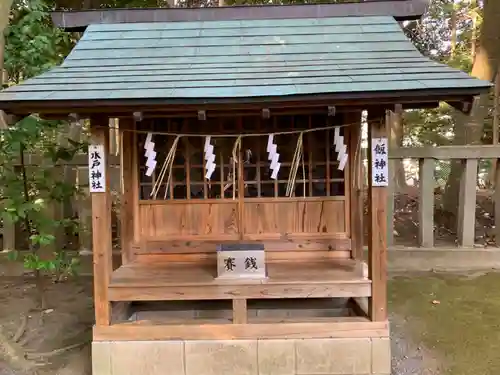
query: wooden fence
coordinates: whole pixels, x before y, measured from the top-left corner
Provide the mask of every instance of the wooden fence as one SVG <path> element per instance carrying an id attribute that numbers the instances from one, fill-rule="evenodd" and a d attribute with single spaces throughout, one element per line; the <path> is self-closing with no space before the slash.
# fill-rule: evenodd
<path id="1" fill-rule="evenodd" d="M 436 208 L 435 187 L 436 189 L 435 170 L 436 161 L 445 160 L 459 160 L 463 166 L 459 193 L 457 197 L 457 215 L 452 219 L 456 221 L 457 232 L 456 245 L 465 248 L 474 247 L 476 238 L 476 197 L 478 193 L 477 183 L 478 177 L 478 164 L 480 160 L 497 160 L 500 156 L 500 146 L 448 146 L 440 147 L 404 148 L 392 150 L 389 156 L 390 160 L 391 182 L 389 188 L 388 211 L 388 243 L 390 247 L 395 245 L 395 228 L 398 224 L 397 197 L 402 193 L 397 191 L 394 176 L 397 164 L 404 160 L 413 160 L 418 167 L 418 187 L 408 189 L 411 193 L 411 200 L 417 201 L 412 213 L 415 217 L 414 228 L 410 229 L 418 240 L 415 245 L 424 248 L 432 248 L 436 246 L 435 236 L 436 224 Z M 73 217 L 78 217 L 81 227 L 73 249 L 83 251 L 91 251 L 90 217 L 91 213 L 88 194 L 74 200 L 70 207 L 58 208 L 57 217 L 72 212 Z M 88 184 L 87 161 L 86 155 L 80 155 L 64 166 L 71 170 L 77 185 L 86 191 Z M 500 239 L 500 188 L 496 188 L 486 193 L 492 202 L 491 218 L 494 238 Z M 3 250 L 22 247 L 23 240 L 21 232 L 12 225 L 4 224 L 1 234 L 3 238 L 2 244 Z M 117 203 L 119 199 L 120 183 L 119 156 L 111 156 L 110 161 L 112 166 L 111 187 Z M 119 233 L 117 215 L 116 210 L 114 219 L 115 227 L 114 244 L 120 244 L 118 239 Z M 500 187 L 500 164 L 496 163 L 497 169 L 495 185 Z M 37 165 L 38 161 L 35 157 L 27 158 L 27 164 Z M 63 236 L 56 246 L 60 246 L 70 242 Z"/>
<path id="2" fill-rule="evenodd" d="M 486 145 L 482 146 L 447 146 L 437 147 L 403 148 L 392 150 L 389 155 L 390 163 L 391 182 L 389 188 L 388 211 L 388 246 L 394 245 L 395 222 L 398 215 L 395 211 L 395 204 L 397 195 L 394 171 L 397 163 L 409 158 L 418 162 L 417 212 L 418 216 L 416 225 L 417 231 L 418 247 L 431 248 L 435 247 L 435 240 L 436 220 L 441 218 L 435 216 L 447 214 L 440 210 L 435 209 L 437 184 L 435 176 L 437 161 L 459 161 L 461 166 L 460 188 L 456 197 L 446 197 L 446 199 L 456 199 L 457 213 L 451 219 L 457 222 L 452 223 L 456 230 L 456 243 L 458 247 L 469 248 L 476 246 L 476 201 L 479 193 L 486 195 L 491 202 L 491 211 L 484 214 L 490 217 L 492 236 L 498 244 L 500 237 L 500 163 L 493 163 L 496 167 L 494 186 L 491 190 L 481 192 L 478 188 L 478 164 L 480 160 L 497 160 L 500 156 L 500 146 Z"/>

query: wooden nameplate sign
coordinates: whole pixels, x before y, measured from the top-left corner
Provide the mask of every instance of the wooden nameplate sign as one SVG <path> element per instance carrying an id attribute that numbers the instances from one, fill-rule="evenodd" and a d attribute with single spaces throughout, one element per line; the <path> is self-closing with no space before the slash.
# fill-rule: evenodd
<path id="1" fill-rule="evenodd" d="M 266 270 L 264 245 L 260 243 L 233 243 L 229 244 L 221 244 L 217 246 L 217 279 L 231 279 L 266 278 L 267 275 Z"/>

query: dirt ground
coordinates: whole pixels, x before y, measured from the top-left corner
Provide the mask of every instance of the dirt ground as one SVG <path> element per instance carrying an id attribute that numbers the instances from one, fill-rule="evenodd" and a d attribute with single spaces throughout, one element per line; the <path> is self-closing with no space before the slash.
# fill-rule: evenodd
<path id="1" fill-rule="evenodd" d="M 47 279 L 46 292 L 47 308 L 43 311 L 37 309 L 37 292 L 32 279 L 28 277 L 16 277 L 0 276 L 0 375 L 23 375 L 36 373 L 42 375 L 79 375 L 90 374 L 90 354 L 91 328 L 93 323 L 92 282 L 91 278 L 82 278 L 56 284 Z"/>
<path id="2" fill-rule="evenodd" d="M 0 267 L 0 326 L 3 336 L 14 348 L 17 359 L 11 354 L 6 356 L 4 344 L 2 353 L 0 348 L 0 375 L 26 375 L 30 374 L 49 375 L 91 375 L 90 349 L 91 329 L 93 323 L 92 280 L 87 277 L 55 284 L 49 281 L 46 285 L 46 293 L 48 309 L 39 312 L 36 308 L 36 290 L 33 280 L 29 278 L 2 276 L 2 267 Z M 434 357 L 420 345 L 410 340 L 407 335 L 405 319 L 392 314 L 391 318 L 392 330 L 393 375 L 436 375 L 440 373 L 434 371 L 437 367 Z M 71 349 L 59 352 L 62 347 Z M 4 275 L 7 268 L 3 263 Z"/>
<path id="3" fill-rule="evenodd" d="M 416 273 L 392 276 L 389 281 L 389 306 L 391 325 L 392 375 L 491 375 L 500 373 L 500 336 L 498 328 L 500 324 L 500 290 L 494 286 L 500 284 L 500 273 L 488 272 L 458 274 Z M 91 329 L 94 319 L 92 295 L 92 280 L 88 277 L 75 278 L 61 283 L 47 282 L 45 286 L 48 307 L 43 311 L 36 309 L 37 293 L 32 277 L 12 276 L 12 264 L 0 261 L 0 375 L 91 375 L 90 349 Z"/>

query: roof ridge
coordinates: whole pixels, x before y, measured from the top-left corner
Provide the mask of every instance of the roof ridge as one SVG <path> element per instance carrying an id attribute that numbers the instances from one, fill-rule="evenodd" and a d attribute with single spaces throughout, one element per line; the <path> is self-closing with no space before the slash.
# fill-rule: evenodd
<path id="1" fill-rule="evenodd" d="M 298 4 L 276 5 L 249 5 L 226 7 L 187 8 L 156 8 L 124 9 L 97 9 L 82 11 L 56 11 L 51 13 L 52 21 L 56 26 L 73 31 L 82 31 L 90 24 L 154 22 L 207 21 L 253 20 L 266 19 L 289 19 L 312 18 L 344 17 L 353 16 L 387 16 L 394 17 L 399 21 L 419 19 L 427 9 L 431 0 L 367 0 L 359 3 L 352 2 L 333 4 Z"/>

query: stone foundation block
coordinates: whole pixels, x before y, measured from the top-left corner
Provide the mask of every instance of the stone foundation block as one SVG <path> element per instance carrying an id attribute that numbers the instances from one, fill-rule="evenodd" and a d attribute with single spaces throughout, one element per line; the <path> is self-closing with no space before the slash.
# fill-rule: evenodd
<path id="1" fill-rule="evenodd" d="M 389 338 L 327 338 L 321 339 L 219 340 L 153 341 L 115 341 L 93 342 L 92 347 L 93 375 L 279 375 L 390 375 L 391 359 Z"/>

